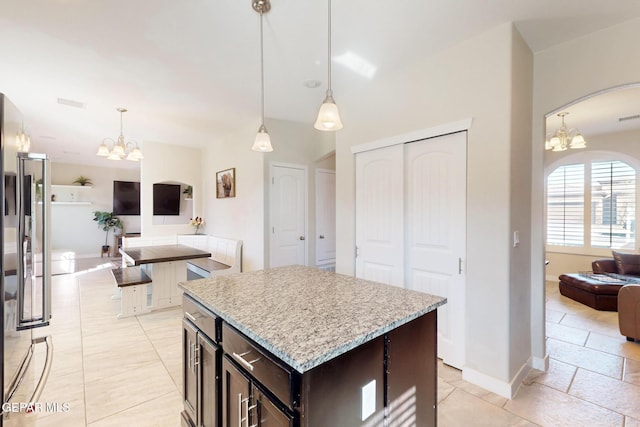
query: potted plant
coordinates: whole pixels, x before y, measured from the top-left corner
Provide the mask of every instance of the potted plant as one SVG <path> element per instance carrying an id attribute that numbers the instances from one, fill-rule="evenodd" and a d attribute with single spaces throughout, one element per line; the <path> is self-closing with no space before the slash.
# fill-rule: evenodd
<path id="1" fill-rule="evenodd" d="M 91 179 L 81 175 L 72 182 L 75 184 L 80 184 L 81 186 L 92 185 L 92 183 Z"/>
<path id="2" fill-rule="evenodd" d="M 181 192 L 186 195 L 186 199 L 191 199 L 192 197 L 193 187 L 190 185 L 189 185 Z"/>
<path id="3" fill-rule="evenodd" d="M 109 252 L 108 237 L 109 231 L 114 228 L 121 229 L 124 227 L 120 219 L 113 214 L 113 212 L 98 211 L 94 211 L 94 216 L 93 220 L 98 222 L 98 227 L 106 232 L 105 243 L 102 247 L 102 252 L 105 253 Z"/>

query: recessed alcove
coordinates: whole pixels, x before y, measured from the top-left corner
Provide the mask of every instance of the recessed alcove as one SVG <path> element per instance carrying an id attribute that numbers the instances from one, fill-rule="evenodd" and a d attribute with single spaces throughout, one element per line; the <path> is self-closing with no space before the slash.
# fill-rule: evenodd
<path id="1" fill-rule="evenodd" d="M 192 185 L 175 181 L 166 181 L 162 182 L 157 182 L 152 185 L 153 203 L 153 210 L 152 225 L 164 225 L 187 224 L 193 216 L 194 207 L 193 209 Z"/>

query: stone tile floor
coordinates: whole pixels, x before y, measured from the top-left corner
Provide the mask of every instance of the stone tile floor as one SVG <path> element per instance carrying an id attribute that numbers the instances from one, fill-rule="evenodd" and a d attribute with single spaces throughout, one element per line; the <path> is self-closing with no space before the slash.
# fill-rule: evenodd
<path id="1" fill-rule="evenodd" d="M 70 403 L 69 412 L 31 414 L 25 426 L 129 426 L 178 427 L 181 408 L 181 309 L 177 308 L 124 319 L 116 319 L 119 301 L 111 299 L 114 289 L 109 269 L 112 265 L 108 259 L 85 261 L 76 273 L 53 277 L 53 318 L 51 326 L 37 331 L 40 335 L 53 334 L 55 350 L 54 360 L 48 384 L 40 402 Z M 438 425 L 443 426 L 640 426 L 640 343 L 631 343 L 618 333 L 617 313 L 599 312 L 559 295 L 556 282 L 547 285 L 547 343 L 551 366 L 548 372 L 532 372 L 513 400 L 503 398 L 464 381 L 460 371 L 438 363 Z M 36 362 L 44 357 L 40 349 L 36 354 Z"/>
<path id="2" fill-rule="evenodd" d="M 530 425 L 553 426 L 640 426 L 640 347 L 640 343 L 629 342 L 619 333 L 617 313 L 597 311 L 560 295 L 558 289 L 557 282 L 546 282 L 546 318 L 547 351 L 550 357 L 550 367 L 548 372 L 532 371 L 513 400 L 504 399 L 463 381 L 459 371 L 444 365 L 439 365 L 438 406 L 439 426 L 518 426 Z"/>

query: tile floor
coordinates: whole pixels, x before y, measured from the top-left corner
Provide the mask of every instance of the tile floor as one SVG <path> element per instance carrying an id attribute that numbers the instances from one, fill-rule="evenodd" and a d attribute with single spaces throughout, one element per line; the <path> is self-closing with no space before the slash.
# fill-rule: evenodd
<path id="1" fill-rule="evenodd" d="M 32 414 L 29 426 L 92 426 L 178 427 L 181 408 L 181 309 L 177 308 L 125 319 L 116 319 L 118 300 L 112 300 L 113 284 L 106 260 L 105 265 L 53 278 L 53 307 L 55 316 L 50 326 L 39 332 L 53 334 L 55 355 L 49 381 L 40 402 L 70 403 L 69 412 Z M 551 367 L 547 373 L 533 372 L 513 400 L 505 399 L 462 380 L 460 371 L 439 363 L 438 372 L 438 418 L 440 426 L 640 426 L 640 343 L 629 343 L 617 331 L 617 313 L 598 312 L 559 295 L 556 283 L 547 283 L 547 341 Z"/>
<path id="2" fill-rule="evenodd" d="M 547 373 L 535 371 L 530 374 L 513 400 L 507 400 L 463 381 L 459 371 L 440 364 L 438 383 L 438 421 L 441 426 L 609 426 L 640 427 L 640 343 L 628 342 L 618 331 L 617 313 L 597 311 L 560 295 L 558 289 L 557 282 L 547 282 L 546 287 L 546 318 L 547 350 L 550 356 L 550 367 Z"/>

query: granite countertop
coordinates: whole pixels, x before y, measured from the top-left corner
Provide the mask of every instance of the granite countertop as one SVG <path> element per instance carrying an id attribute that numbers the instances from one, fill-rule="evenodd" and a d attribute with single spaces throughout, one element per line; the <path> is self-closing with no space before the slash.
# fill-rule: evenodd
<path id="1" fill-rule="evenodd" d="M 435 309 L 446 302 L 445 298 L 307 267 L 290 266 L 190 281 L 178 284 L 185 292 L 217 315 L 299 372 L 303 373 L 321 364 Z"/>

